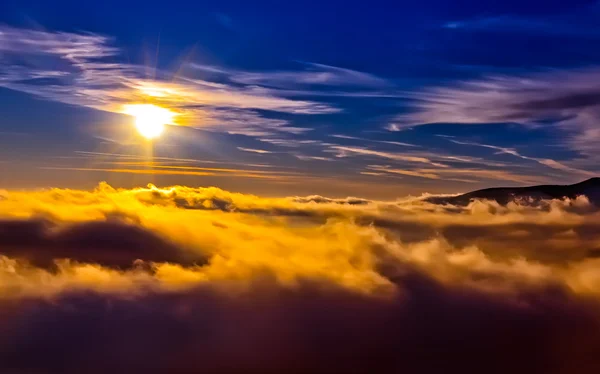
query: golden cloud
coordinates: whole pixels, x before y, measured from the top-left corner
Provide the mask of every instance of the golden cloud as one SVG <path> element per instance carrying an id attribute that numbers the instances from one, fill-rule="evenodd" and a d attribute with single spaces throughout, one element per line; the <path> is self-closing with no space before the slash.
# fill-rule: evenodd
<path id="1" fill-rule="evenodd" d="M 321 196 L 268 198 L 209 188 L 186 187 L 117 189 L 103 183 L 93 191 L 58 189 L 38 191 L 3 191 L 0 196 L 0 302 L 0 367 L 21 372 L 40 370 L 75 372 L 127 368 L 128 372 L 144 372 L 147 364 L 140 352 L 157 354 L 157 372 L 277 372 L 297 362 L 298 372 L 344 371 L 352 366 L 359 372 L 418 368 L 422 357 L 450 360 L 450 368 L 466 367 L 483 370 L 499 351 L 512 356 L 498 366 L 504 369 L 522 373 L 521 359 L 529 358 L 531 371 L 555 363 L 569 366 L 583 355 L 579 372 L 591 372 L 599 366 L 598 356 L 582 353 L 565 340 L 580 343 L 597 354 L 600 340 L 600 257 L 600 211 L 585 199 L 544 201 L 533 205 L 476 201 L 465 207 L 432 205 L 422 197 L 386 202 L 354 198 L 330 199 Z M 25 360 L 30 355 L 47 355 L 39 340 L 87 357 L 91 361 Z M 85 334 L 96 334 L 101 323 L 106 331 L 89 344 L 74 343 Z M 540 344 L 534 357 L 520 356 L 520 350 Z M 412 354 L 399 356 L 393 347 Z M 124 338 L 131 346 L 117 348 Z M 512 345 L 497 346 L 507 339 Z M 120 356 L 118 348 L 129 354 Z"/>

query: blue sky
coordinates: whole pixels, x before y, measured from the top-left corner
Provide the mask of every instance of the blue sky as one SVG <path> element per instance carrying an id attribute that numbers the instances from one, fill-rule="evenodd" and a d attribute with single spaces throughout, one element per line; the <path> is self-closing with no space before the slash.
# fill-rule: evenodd
<path id="1" fill-rule="evenodd" d="M 89 188 L 102 181 L 125 187 L 149 183 L 223 187 L 230 190 L 274 195 L 315 194 L 338 196 L 353 195 L 387 198 L 428 191 L 452 193 L 490 186 L 574 182 L 597 175 L 600 140 L 599 38 L 600 3 L 588 1 L 506 1 L 496 5 L 476 1 L 364 2 L 188 2 L 171 6 L 159 1 L 100 2 L 62 1 L 4 1 L 0 4 L 0 186 L 8 188 L 60 187 Z M 130 103 L 152 103 L 177 112 L 176 123 L 151 143 L 139 137 L 122 107 Z"/>

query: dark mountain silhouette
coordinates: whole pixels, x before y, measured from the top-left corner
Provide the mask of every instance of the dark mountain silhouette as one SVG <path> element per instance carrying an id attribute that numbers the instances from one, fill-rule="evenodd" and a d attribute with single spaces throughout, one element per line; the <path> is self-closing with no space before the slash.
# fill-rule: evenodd
<path id="1" fill-rule="evenodd" d="M 600 206 L 600 178 L 595 177 L 576 184 L 568 185 L 543 185 L 524 187 L 511 187 L 491 188 L 479 190 L 456 196 L 446 197 L 431 197 L 426 201 L 437 204 L 467 205 L 472 199 L 493 200 L 500 204 L 505 205 L 512 201 L 519 200 L 528 200 L 537 201 L 545 199 L 550 199 L 575 198 L 584 194 L 595 205 Z"/>

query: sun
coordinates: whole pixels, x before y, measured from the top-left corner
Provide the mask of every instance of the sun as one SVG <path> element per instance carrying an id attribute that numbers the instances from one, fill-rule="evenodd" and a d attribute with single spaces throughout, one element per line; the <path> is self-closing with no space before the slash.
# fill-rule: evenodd
<path id="1" fill-rule="evenodd" d="M 132 104 L 124 106 L 124 113 L 135 117 L 135 127 L 142 136 L 148 139 L 153 139 L 161 135 L 164 130 L 165 125 L 172 124 L 176 113 L 164 108 L 151 104 Z"/>

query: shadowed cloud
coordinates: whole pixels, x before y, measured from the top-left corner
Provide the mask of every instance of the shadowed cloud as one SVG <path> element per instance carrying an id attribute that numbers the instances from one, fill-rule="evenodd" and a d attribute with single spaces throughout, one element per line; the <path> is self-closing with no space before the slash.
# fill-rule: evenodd
<path id="1" fill-rule="evenodd" d="M 153 262 L 172 262 L 184 265 L 202 264 L 205 260 L 201 254 L 187 253 L 165 239 L 149 231 L 134 225 L 116 221 L 108 221 L 88 222 L 59 226 L 49 221 L 37 220 L 22 221 L 16 220 L 5 220 L 0 222 L 0 255 L 24 259 L 35 265 L 45 267 L 51 267 L 55 260 L 67 259 L 79 262 L 98 264 L 104 266 L 125 268 L 133 266 L 136 260 L 143 260 Z"/>
<path id="2" fill-rule="evenodd" d="M 455 372 L 525 373 L 530 372 L 564 373 L 574 370 L 581 373 L 593 373 L 599 369 L 600 331 L 595 304 L 574 299 L 560 290 L 549 289 L 523 293 L 513 299 L 494 298 L 482 293 L 444 287 L 418 274 L 408 274 L 395 279 L 403 294 L 390 300 L 380 300 L 331 286 L 307 283 L 294 290 L 279 290 L 263 284 L 254 285 L 244 297 L 229 297 L 207 287 L 172 294 L 149 294 L 132 300 L 89 293 L 66 294 L 49 303 L 43 301 L 3 302 L 0 342 L 0 367 L 9 371 L 55 371 L 65 373 L 100 373 L 108 371 L 190 373 L 205 371 L 213 373 L 276 373 L 280 372 L 305 373 L 346 372 L 360 373 L 409 371 L 422 373 Z M 565 341 L 578 341 L 577 348 Z"/>
<path id="3" fill-rule="evenodd" d="M 95 190 L 2 191 L 0 210 L 0 371 L 20 373 L 34 372 L 91 373 L 123 370 L 132 373 L 254 372 L 258 373 L 395 372 L 438 372 L 593 373 L 600 369 L 600 280 L 597 276 L 600 211 L 585 198 L 545 200 L 528 204 L 476 200 L 464 206 L 430 204 L 427 195 L 382 202 L 357 198 L 332 199 L 321 196 L 270 198 L 229 192 L 216 188 L 187 187 L 118 189 L 102 184 Z"/>

